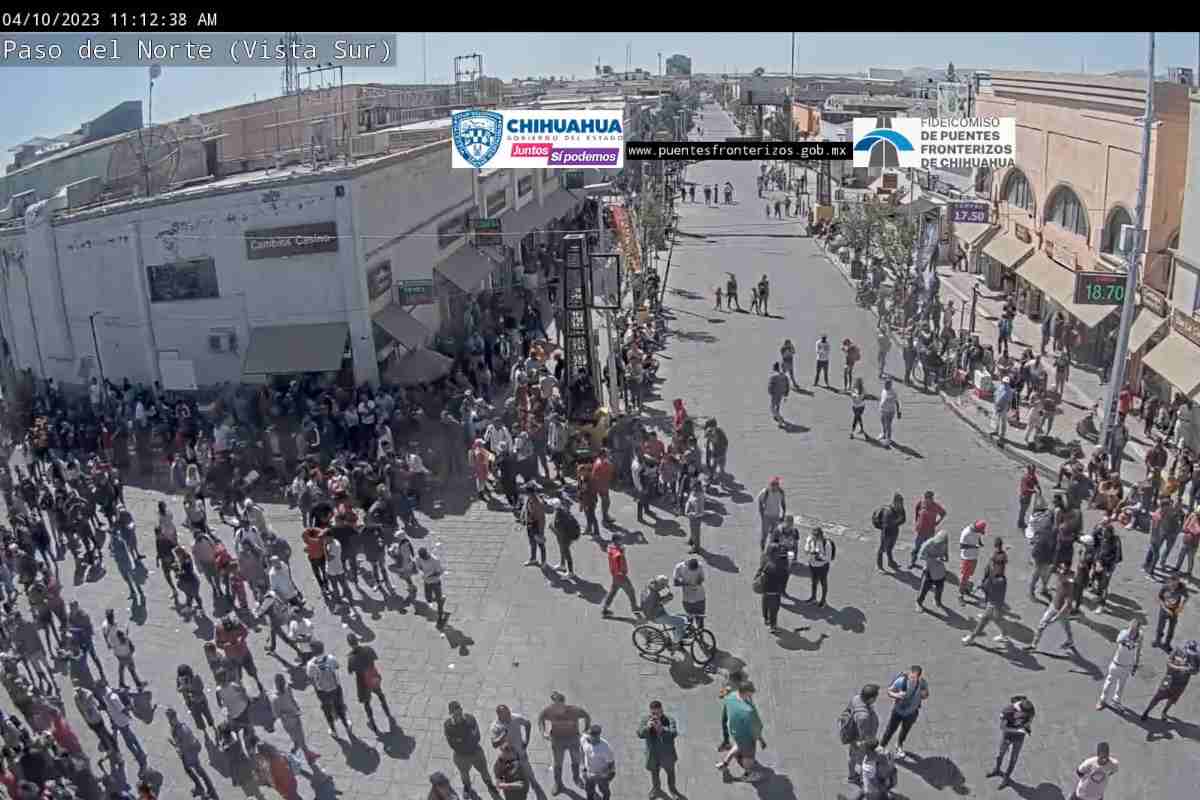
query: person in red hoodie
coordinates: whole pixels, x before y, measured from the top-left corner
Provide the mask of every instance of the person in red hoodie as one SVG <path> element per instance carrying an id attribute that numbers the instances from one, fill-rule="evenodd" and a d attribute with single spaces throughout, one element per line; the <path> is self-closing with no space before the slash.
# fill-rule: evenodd
<path id="1" fill-rule="evenodd" d="M 259 678 L 258 672 L 246 641 L 249 634 L 248 628 L 232 614 L 228 614 L 217 627 L 215 634 L 215 642 L 217 647 L 221 649 L 228 661 L 235 665 L 254 679 L 258 687 L 260 695 L 265 693 L 264 687 Z"/>
<path id="2" fill-rule="evenodd" d="M 637 617 L 639 610 L 633 586 L 628 574 L 628 564 L 620 533 L 614 533 L 607 549 L 608 564 L 611 578 L 610 587 L 602 608 L 602 616 L 609 617 L 613 614 L 609 608 L 618 591 L 624 590 L 629 599 L 633 614 Z"/>
<path id="3" fill-rule="evenodd" d="M 609 515 L 610 505 L 610 487 L 615 474 L 615 468 L 609 459 L 609 452 L 607 448 L 602 448 L 592 467 L 591 476 L 591 487 L 596 493 L 600 501 L 603 521 L 606 525 L 611 525 L 613 521 Z"/>

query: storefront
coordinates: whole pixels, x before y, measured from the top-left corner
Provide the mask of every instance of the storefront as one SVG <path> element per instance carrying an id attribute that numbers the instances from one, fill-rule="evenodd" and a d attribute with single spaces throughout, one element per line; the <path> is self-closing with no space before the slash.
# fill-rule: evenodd
<path id="1" fill-rule="evenodd" d="M 998 228 L 988 223 L 956 223 L 952 226 L 957 245 L 966 253 L 966 270 L 972 274 L 982 274 L 982 260 L 980 256 L 982 249 L 996 232 Z M 954 263 L 953 256 L 950 263 Z"/>
<path id="2" fill-rule="evenodd" d="M 1172 309 L 1170 331 L 1163 340 L 1151 349 L 1142 362 L 1144 366 L 1155 373 L 1176 392 L 1189 400 L 1194 400 L 1200 390 L 1200 318 L 1183 312 L 1178 309 Z"/>
<path id="3" fill-rule="evenodd" d="M 982 248 L 979 258 L 979 274 L 984 276 L 988 288 L 994 291 L 1001 290 L 1013 291 L 1016 287 L 1016 271 L 1027 257 L 1033 252 L 1032 238 L 1027 230 L 1018 225 L 1014 227 L 1015 233 L 1000 233 L 993 236 Z M 1024 308 L 1019 309 L 1024 313 L 1030 313 Z"/>
<path id="4" fill-rule="evenodd" d="M 1155 372 L 1143 368 L 1145 359 L 1149 352 L 1166 337 L 1169 330 L 1168 321 L 1168 304 L 1165 296 L 1147 286 L 1143 286 L 1140 291 L 1141 301 L 1131 326 L 1128 345 L 1127 379 L 1135 387 L 1145 384 L 1148 393 L 1157 394 L 1165 399 L 1170 396 L 1169 388 Z"/>
<path id="5" fill-rule="evenodd" d="M 1084 335 L 1081 345 L 1076 349 L 1075 358 L 1097 365 L 1103 354 L 1102 342 L 1109 332 L 1119 323 L 1118 305 L 1075 304 L 1076 272 L 1053 260 L 1043 251 L 1035 251 L 1021 264 L 1015 273 L 1020 287 L 1018 294 L 1025 296 L 1026 314 L 1031 318 L 1042 320 L 1047 315 L 1061 311 L 1070 319 L 1084 327 Z"/>

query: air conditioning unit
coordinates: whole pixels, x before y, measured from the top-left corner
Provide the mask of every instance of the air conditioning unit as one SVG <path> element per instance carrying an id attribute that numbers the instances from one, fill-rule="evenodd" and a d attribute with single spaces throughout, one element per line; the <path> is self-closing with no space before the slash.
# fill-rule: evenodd
<path id="1" fill-rule="evenodd" d="M 65 185 L 59 194 L 65 194 L 67 209 L 73 209 L 92 204 L 99 200 L 103 184 L 99 177 L 93 176 Z"/>
<path id="2" fill-rule="evenodd" d="M 0 209 L 0 220 L 17 219 L 23 219 L 26 211 L 36 200 L 36 190 L 29 190 L 12 195 L 7 205 L 2 209 Z"/>
<path id="3" fill-rule="evenodd" d="M 378 155 L 387 151 L 388 142 L 384 135 L 369 133 L 353 137 L 351 141 L 351 154 L 353 158 L 358 158 Z"/>

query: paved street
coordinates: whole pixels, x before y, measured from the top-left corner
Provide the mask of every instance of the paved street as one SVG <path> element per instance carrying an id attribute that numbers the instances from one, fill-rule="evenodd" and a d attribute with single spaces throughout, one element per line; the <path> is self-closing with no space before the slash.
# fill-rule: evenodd
<path id="1" fill-rule="evenodd" d="M 1070 795 L 1073 769 L 1103 738 L 1121 763 L 1110 797 L 1192 797 L 1200 758 L 1200 689 L 1194 686 L 1174 712 L 1191 723 L 1143 723 L 1092 710 L 1117 631 L 1137 608 L 1152 608 L 1156 588 L 1136 567 L 1144 548 L 1142 534 L 1121 531 L 1127 558 L 1111 588 L 1122 616 L 1088 614 L 1075 628 L 1080 657 L 1004 652 L 991 643 L 965 649 L 959 642 L 974 607 L 959 605 L 953 586 L 947 586 L 948 616 L 914 611 L 918 574 L 876 574 L 870 513 L 898 490 L 911 508 L 924 490 L 933 489 L 949 513 L 946 526 L 954 543 L 963 526 L 981 517 L 1011 545 L 1009 598 L 1018 617 L 1008 628 L 1026 643 L 1042 609 L 1026 600 L 1025 542 L 1015 528 L 1015 489 L 1021 469 L 948 412 L 940 398 L 900 388 L 903 418 L 897 422 L 895 450 L 847 437 L 851 413 L 846 395 L 810 386 L 814 341 L 824 332 L 834 344 L 833 381 L 840 386 L 837 343 L 849 336 L 863 345 L 860 373 L 875 396 L 873 320 L 795 220 L 767 221 L 755 191 L 756 162 L 720 162 L 690 166 L 689 181 L 735 184 L 732 206 L 683 205 L 667 282 L 671 333 L 662 361 L 660 398 L 650 404 L 652 420 L 667 425 L 671 399 L 682 397 L 693 416 L 718 418 L 729 436 L 734 491 L 713 495 L 706 529 L 709 623 L 722 651 L 715 674 L 682 661 L 647 662 L 632 649 L 626 600 L 617 597 L 612 621 L 599 616 L 608 576 L 602 552 L 584 538 L 576 547 L 577 585 L 525 567 L 526 541 L 508 513 L 449 499 L 435 518 L 420 517 L 446 566 L 449 624 L 442 634 L 424 617 L 367 599 L 361 622 L 339 618 L 322 606 L 313 622 L 344 668 L 345 632 L 356 630 L 380 653 L 384 689 L 401 729 L 378 737 L 367 729 L 361 707 L 351 701 L 351 717 L 362 742 L 330 741 L 313 693 L 296 671 L 307 731 L 332 782 L 302 783 L 302 796 L 424 799 L 431 770 L 442 769 L 458 781 L 441 730 L 448 700 L 458 699 L 485 729 L 501 701 L 534 720 L 554 688 L 588 710 L 618 754 L 614 798 L 644 797 L 649 783 L 635 729 L 650 700 L 659 698 L 680 726 L 680 788 L 690 800 L 835 798 L 849 793 L 834 721 L 852 693 L 866 682 L 885 684 L 913 663 L 923 664 L 932 691 L 908 742 L 911 759 L 901 763 L 898 794 L 907 798 L 1011 796 L 1057 800 Z M 790 512 L 827 522 L 839 549 L 831 577 L 828 610 L 787 602 L 779 621 L 787 632 L 773 637 L 763 626 L 751 579 L 757 565 L 758 523 L 753 497 L 774 474 L 782 477 Z M 167 783 L 162 798 L 187 798 L 191 786 L 166 742 L 163 706 L 178 704 L 172 675 L 181 661 L 203 668 L 200 644 L 212 628 L 180 621 L 160 574 L 147 576 L 148 611 L 134 626 L 138 663 L 152 691 L 138 731 Z M 727 669 L 744 663 L 757 686 L 768 746 L 760 758 L 776 773 L 761 785 L 722 784 L 713 765 L 720 733 L 717 694 Z M 684 529 L 665 511 L 655 527 L 635 525 L 633 504 L 622 494 L 613 512 L 623 529 L 639 533 L 627 551 L 636 588 L 685 557 Z M 999 794 L 987 773 L 996 750 L 999 706 L 1017 693 L 1029 695 L 1039 710 L 1011 790 Z M 784 337 L 794 340 L 802 390 L 785 402 L 786 432 L 770 420 L 766 379 Z M 771 280 L 770 318 L 713 310 L 713 291 L 728 271 L 737 273 L 744 305 L 751 285 L 765 273 Z M 105 606 L 128 612 L 125 588 L 112 569 L 102 580 L 66 590 L 84 599 L 98 625 Z M 1143 667 L 1124 693 L 1129 705 L 1144 705 L 1163 672 L 1164 655 L 1147 647 Z M 158 493 L 130 488 L 127 493 L 148 549 Z M 708 140 L 736 134 L 725 113 L 709 105 L 700 121 Z M 277 505 L 267 509 L 276 529 L 299 542 L 299 514 Z M 548 792 L 549 747 L 535 739 L 529 751 Z M 320 597 L 299 553 L 294 572 L 310 599 Z M 1176 639 L 1197 638 L 1196 609 L 1187 611 Z M 260 668 L 277 663 L 264 653 L 266 626 L 252 639 Z M 807 598 L 807 577 L 798 569 L 788 593 Z M 96 743 L 71 707 L 72 722 L 92 754 Z M 871 403 L 865 416 L 868 432 L 879 434 L 878 412 Z M 242 796 L 225 778 L 216 778 L 223 797 Z M 913 531 L 906 525 L 899 549 L 904 560 Z M 892 704 L 886 698 L 876 706 L 884 722 Z M 1051 629 L 1045 647 L 1057 648 L 1059 631 Z"/>

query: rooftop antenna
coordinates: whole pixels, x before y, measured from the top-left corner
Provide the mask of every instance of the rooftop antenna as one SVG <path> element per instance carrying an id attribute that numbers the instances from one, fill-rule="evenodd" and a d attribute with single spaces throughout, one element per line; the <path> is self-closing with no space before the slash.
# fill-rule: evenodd
<path id="1" fill-rule="evenodd" d="M 299 93 L 300 89 L 299 82 L 299 68 L 295 53 L 296 46 L 300 44 L 300 37 L 298 32 L 285 33 L 278 42 L 284 49 L 284 65 L 282 69 L 281 81 L 282 95 L 287 96 Z"/>
<path id="2" fill-rule="evenodd" d="M 427 33 L 423 32 L 421 35 L 422 51 L 423 84 L 428 85 L 427 58 Z"/>
<path id="3" fill-rule="evenodd" d="M 461 56 L 454 57 L 454 80 L 459 104 L 462 105 L 465 101 L 465 94 L 464 85 L 470 86 L 475 93 L 475 98 L 473 102 L 478 102 L 478 93 L 479 87 L 477 81 L 483 74 L 483 58 L 481 54 L 473 53 Z"/>

